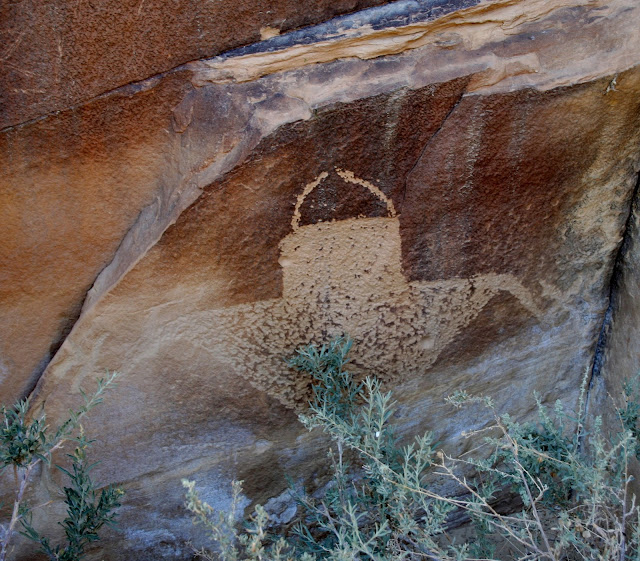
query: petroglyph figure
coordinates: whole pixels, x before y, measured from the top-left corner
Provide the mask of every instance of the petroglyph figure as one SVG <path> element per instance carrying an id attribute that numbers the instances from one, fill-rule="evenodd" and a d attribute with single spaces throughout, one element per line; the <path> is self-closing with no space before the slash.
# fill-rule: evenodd
<path id="1" fill-rule="evenodd" d="M 214 355 L 227 360 L 256 387 L 274 396 L 289 407 L 305 400 L 309 380 L 287 369 L 282 360 L 300 346 L 316 339 L 345 333 L 354 338 L 357 348 L 357 366 L 388 380 L 409 379 L 429 368 L 455 336 L 473 320 L 494 295 L 501 291 L 508 291 L 534 316 L 539 317 L 540 313 L 530 293 L 512 274 L 491 274 L 429 282 L 408 282 L 402 273 L 399 222 L 392 202 L 374 185 L 347 171 L 335 169 L 347 189 L 355 185 L 363 186 L 386 205 L 388 217 L 358 218 L 300 226 L 300 209 L 306 197 L 329 176 L 326 172 L 307 185 L 298 198 L 292 221 L 292 232 L 281 241 L 279 262 L 283 269 L 283 292 L 281 298 L 207 311 L 210 328 L 207 346 Z"/>

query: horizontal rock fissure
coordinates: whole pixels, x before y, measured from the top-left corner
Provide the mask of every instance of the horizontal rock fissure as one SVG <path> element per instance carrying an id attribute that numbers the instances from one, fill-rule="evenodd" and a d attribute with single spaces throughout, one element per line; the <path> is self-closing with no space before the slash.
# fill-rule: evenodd
<path id="1" fill-rule="evenodd" d="M 378 29 L 398 27 L 422 21 L 429 21 L 458 10 L 478 4 L 481 0 L 400 0 L 392 3 L 365 9 L 357 12 L 336 17 L 322 23 L 291 31 L 275 37 L 240 47 L 215 55 L 216 59 L 224 59 L 251 54 L 271 52 L 302 44 L 308 44 L 329 39 L 336 40 L 363 27 L 370 29 Z M 74 110 L 111 95 L 128 94 L 127 89 L 131 89 L 133 93 L 147 88 L 146 82 L 157 80 L 176 72 L 188 69 L 196 60 L 189 60 L 162 72 L 112 88 L 79 103 L 68 106 L 0 129 L 0 133 L 5 133 L 40 121 L 64 112 Z"/>
<path id="2" fill-rule="evenodd" d="M 134 95 L 152 88 L 162 79 L 176 72 L 183 71 L 187 69 L 189 62 L 177 66 L 168 70 L 137 81 L 127 83 L 106 91 L 98 95 L 79 103 L 32 118 L 0 129 L 0 134 L 7 133 L 44 120 L 62 113 L 79 109 L 97 101 L 113 95 Z"/>
<path id="3" fill-rule="evenodd" d="M 0 129 L 0 133 L 5 133 L 40 121 L 67 111 L 72 111 L 108 96 L 128 93 L 128 88 L 133 93 L 152 87 L 154 81 L 179 71 L 194 70 L 194 64 L 205 64 L 209 61 L 226 65 L 236 59 L 244 59 L 253 55 L 262 55 L 320 42 L 334 43 L 346 38 L 352 39 L 365 33 L 358 26 L 370 31 L 407 27 L 416 24 L 429 22 L 460 10 L 473 7 L 479 4 L 481 0 L 399 0 L 393 3 L 370 8 L 351 14 L 339 16 L 321 24 L 311 26 L 225 52 L 211 58 L 191 60 L 164 71 L 136 81 L 130 82 L 108 90 L 87 100 Z M 492 0 L 486 5 L 499 4 L 498 0 Z M 201 73 L 202 69 L 196 69 L 196 74 Z M 416 48 L 407 45 L 406 49 Z"/>
<path id="4" fill-rule="evenodd" d="M 456 11 L 477 5 L 482 0 L 400 0 L 395 2 L 365 9 L 358 12 L 337 17 L 320 24 L 293 31 L 256 43 L 231 50 L 214 58 L 223 59 L 255 54 L 279 51 L 293 46 L 309 44 L 329 40 L 338 40 L 360 34 L 366 30 L 378 30 L 404 26 L 414 23 L 430 21 Z"/>
<path id="5" fill-rule="evenodd" d="M 223 55 L 194 62 L 189 66 L 193 72 L 192 81 L 196 86 L 253 81 L 264 76 L 344 59 L 366 60 L 396 55 L 426 47 L 438 52 L 462 47 L 479 51 L 481 43 L 489 41 L 495 46 L 508 42 L 518 29 L 526 29 L 548 19 L 563 20 L 571 10 L 580 10 L 583 18 L 597 6 L 612 13 L 622 13 L 629 8 L 629 0 L 617 0 L 608 5 L 602 0 L 590 2 L 580 1 L 576 5 L 569 0 L 557 0 L 552 3 L 541 3 L 534 0 L 523 0 L 521 9 L 526 15 L 514 13 L 512 0 L 493 0 L 470 5 L 456 2 L 456 9 L 446 13 L 437 13 L 437 17 L 420 19 L 405 24 L 390 27 L 366 25 L 360 29 L 324 37 L 320 35 L 312 43 L 305 42 L 308 35 L 296 43 L 277 37 L 250 49 L 231 51 Z M 598 60 L 598 65 L 584 65 L 583 61 L 591 58 L 587 54 L 573 65 L 571 74 L 554 78 L 553 59 L 541 58 L 534 52 L 506 55 L 493 53 L 483 62 L 494 67 L 481 69 L 488 72 L 468 88 L 470 92 L 495 90 L 499 83 L 506 81 L 504 91 L 527 87 L 548 90 L 563 85 L 568 86 L 589 81 L 631 68 L 636 63 L 627 55 L 616 50 Z M 539 27 L 528 39 L 546 32 Z M 623 50 L 634 49 L 632 41 L 624 44 Z M 269 41 L 280 40 L 276 47 L 269 48 Z M 607 15 L 603 12 L 598 17 L 603 20 Z M 476 61 L 481 64 L 482 56 Z"/>
<path id="6" fill-rule="evenodd" d="M 83 101 L 0 129 L 0 133 L 5 133 L 40 121 L 67 111 L 72 111 L 96 101 L 112 95 L 134 93 L 153 87 L 155 81 L 174 73 L 188 70 L 193 71 L 196 85 L 209 81 L 218 81 L 207 76 L 211 71 L 206 68 L 211 65 L 214 73 L 236 72 L 232 69 L 236 61 L 240 66 L 240 74 L 246 71 L 243 65 L 254 57 L 285 55 L 288 49 L 302 48 L 314 44 L 337 44 L 343 41 L 351 42 L 359 37 L 364 44 L 370 38 L 364 34 L 397 29 L 399 34 L 411 31 L 413 25 L 427 24 L 461 10 L 472 9 L 480 4 L 480 0 L 399 0 L 393 3 L 365 9 L 354 13 L 336 17 L 323 23 L 296 30 L 225 52 L 210 58 L 190 60 L 167 70 L 142 79 L 124 84 Z M 491 10 L 494 4 L 497 8 L 504 4 L 510 3 L 499 0 L 490 0 L 481 6 L 482 10 Z M 408 43 L 397 50 L 394 54 L 419 47 L 410 39 Z M 351 56 L 339 51 L 331 60 Z M 369 58 L 393 53 L 381 52 L 377 54 L 368 54 L 363 58 Z M 260 73 L 261 76 L 279 70 L 275 69 Z M 226 78 L 221 81 L 232 81 L 238 79 L 237 75 L 232 80 Z M 595 76 L 589 76 L 586 80 L 593 80 Z M 298 66 L 305 66 L 304 62 L 299 62 Z M 218 71 L 217 66 L 225 68 Z"/>

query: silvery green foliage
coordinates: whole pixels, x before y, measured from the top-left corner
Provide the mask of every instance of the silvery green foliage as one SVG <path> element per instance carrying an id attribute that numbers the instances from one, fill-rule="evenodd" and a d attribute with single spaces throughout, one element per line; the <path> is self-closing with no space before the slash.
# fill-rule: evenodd
<path id="1" fill-rule="evenodd" d="M 480 526 L 484 543 L 492 545 L 492 552 L 509 552 L 508 559 L 548 559 L 554 561 L 576 559 L 613 560 L 638 559 L 638 523 L 640 519 L 635 497 L 631 492 L 630 462 L 634 462 L 637 448 L 636 428 L 631 429 L 628 414 L 626 421 L 624 412 L 635 409 L 628 392 L 625 408 L 620 411 L 620 431 L 614 435 L 603 435 L 600 418 L 595 418 L 587 430 L 585 418 L 586 375 L 576 411 L 568 413 L 558 401 L 551 413 L 536 396 L 539 420 L 535 423 L 518 423 L 508 415 L 498 415 L 491 400 L 463 395 L 454 396 L 453 401 L 459 406 L 478 401 L 483 403 L 493 417 L 495 435 L 485 438 L 485 447 L 490 453 L 484 458 L 477 457 L 466 460 L 448 458 L 441 468 L 447 475 L 461 484 L 473 499 L 462 506 Z M 509 490 L 520 499 L 521 506 L 503 514 L 496 512 L 491 505 L 495 492 Z M 454 471 L 463 465 L 474 468 L 478 475 L 471 481 L 462 480 Z"/>
<path id="2" fill-rule="evenodd" d="M 300 350 L 288 364 L 312 376 L 312 396 L 309 413 L 300 419 L 309 429 L 320 428 L 332 437 L 334 445 L 329 451 L 332 479 L 327 492 L 319 501 L 304 493 L 295 493 L 301 512 L 295 533 L 285 541 L 281 537 L 266 549 L 263 544 L 270 541 L 264 530 L 267 523 L 265 511 L 259 505 L 246 530 L 238 530 L 235 525 L 235 508 L 238 503 L 240 484 L 234 483 L 234 506 L 229 514 L 217 512 L 199 499 L 193 482 L 183 481 L 187 491 L 187 507 L 193 514 L 196 522 L 208 528 L 218 551 L 198 551 L 203 558 L 230 561 L 253 559 L 256 551 L 260 552 L 260 559 L 312 558 L 342 561 L 367 558 L 376 560 L 404 558 L 410 550 L 423 557 L 437 548 L 435 538 L 444 532 L 447 515 L 455 507 L 417 492 L 424 476 L 431 466 L 434 453 L 431 435 L 426 435 L 404 448 L 399 448 L 390 423 L 395 407 L 390 394 L 382 392 L 379 382 L 370 378 L 359 384 L 346 369 L 351 341 L 341 337 L 320 348 L 310 346 Z M 403 487 L 395 484 L 403 480 Z"/>
<path id="3" fill-rule="evenodd" d="M 29 399 L 17 402 L 14 407 L 7 409 L 4 405 L 0 410 L 0 415 L 3 421 L 0 431 L 0 470 L 12 464 L 17 468 L 25 468 L 33 461 L 37 459 L 48 462 L 48 453 L 53 444 L 47 433 L 46 419 L 44 413 L 31 421 L 27 421 L 27 414 L 29 407 Z"/>
<path id="4" fill-rule="evenodd" d="M 201 552 L 206 558 L 233 561 L 241 559 L 280 560 L 284 550 L 287 558 L 313 557 L 333 561 L 361 560 L 390 561 L 429 559 L 443 561 L 486 559 L 570 561 L 577 560 L 640 560 L 639 537 L 640 515 L 630 488 L 630 465 L 639 449 L 637 423 L 640 412 L 638 385 L 625 387 L 626 404 L 620 411 L 620 432 L 604 437 L 599 418 L 594 419 L 588 430 L 584 417 L 587 376 L 575 412 L 567 412 L 559 401 L 550 412 L 537 397 L 538 422 L 520 423 L 507 414 L 498 413 L 491 398 L 458 392 L 447 400 L 456 408 L 478 403 L 492 421 L 482 434 L 474 434 L 474 452 L 458 459 L 436 449 L 431 432 L 402 447 L 394 434 L 392 420 L 395 406 L 391 394 L 383 391 L 380 382 L 370 377 L 357 383 L 347 369 L 350 340 L 341 337 L 319 348 L 312 345 L 298 351 L 289 365 L 310 375 L 312 391 L 309 412 L 299 418 L 307 428 L 325 431 L 333 443 L 328 453 L 332 478 L 321 498 L 292 491 L 300 507 L 294 533 L 277 539 L 277 550 L 263 547 L 270 540 L 263 529 L 267 526 L 266 514 L 259 506 L 246 534 L 236 529 L 233 516 L 216 513 L 217 521 L 209 507 L 200 507 L 192 483 L 188 483 L 188 508 L 209 527 L 221 553 Z M 433 489 L 434 479 L 456 484 L 456 495 L 446 496 Z M 453 520 L 468 522 L 464 540 L 450 527 Z M 509 497 L 508 509 L 497 505 Z"/>
<path id="5" fill-rule="evenodd" d="M 298 497 L 304 513 L 297 527 L 301 547 L 321 557 L 335 560 L 361 558 L 380 560 L 410 554 L 431 556 L 438 548 L 435 538 L 444 534 L 447 516 L 454 506 L 420 493 L 424 477 L 433 465 L 434 454 L 432 434 L 428 433 L 404 448 L 399 446 L 390 421 L 395 411 L 395 404 L 390 393 L 383 392 L 379 381 L 369 377 L 358 385 L 345 367 L 352 342 L 346 338 L 340 338 L 319 349 L 312 346 L 300 350 L 289 364 L 310 374 L 314 380 L 310 412 L 299 419 L 310 429 L 320 428 L 330 436 L 334 444 L 329 454 L 334 484 L 319 502 L 304 495 Z"/>
<path id="6" fill-rule="evenodd" d="M 27 468 L 31 465 L 40 461 L 49 464 L 52 450 L 60 446 L 78 427 L 82 418 L 92 409 L 103 401 L 104 394 L 114 382 L 117 373 L 113 373 L 107 378 L 98 380 L 97 389 L 93 394 L 89 395 L 80 390 L 84 403 L 77 411 L 71 410 L 69 418 L 65 421 L 53 432 L 46 423 L 46 415 L 43 409 L 33 418 L 27 418 L 30 406 L 29 399 L 21 400 L 12 407 L 1 406 L 0 415 L 2 422 L 0 429 L 0 470 L 8 466 L 13 466 L 17 468 Z"/>
<path id="7" fill-rule="evenodd" d="M 81 420 L 96 406 L 102 402 L 106 391 L 113 385 L 117 375 L 114 371 L 108 378 L 98 380 L 97 387 L 93 394 L 89 395 L 81 391 L 83 403 L 77 410 L 71 410 L 67 419 L 54 430 L 47 424 L 44 409 L 31 418 L 29 414 L 30 405 L 28 399 L 20 401 L 12 407 L 3 406 L 0 410 L 0 470 L 10 467 L 13 471 L 15 484 L 13 507 L 10 520 L 0 526 L 0 561 L 5 561 L 10 552 L 10 544 L 19 522 L 29 537 L 33 538 L 38 534 L 29 524 L 29 509 L 24 503 L 24 495 L 28 484 L 38 464 L 50 465 L 52 453 L 63 446 L 66 441 L 74 439 L 74 432 L 81 427 Z M 104 497 L 104 501 L 115 506 L 115 502 L 111 500 L 109 493 L 122 494 L 111 489 Z M 72 478 L 72 483 L 79 481 L 80 474 L 75 474 Z M 74 557 L 59 557 L 66 560 L 79 559 L 79 554 Z M 74 508 L 69 502 L 69 495 L 65 489 L 69 509 Z M 78 441 L 85 447 L 88 443 L 87 439 Z M 74 470 L 83 463 L 74 464 Z M 110 521 L 107 515 L 103 523 Z M 86 509 L 81 516 L 87 514 Z M 88 541 L 94 541 L 92 536 Z M 70 510 L 70 516 L 74 516 Z"/>
<path id="8" fill-rule="evenodd" d="M 267 513 L 261 505 L 257 506 L 254 514 L 246 523 L 243 529 L 239 530 L 236 524 L 236 513 L 240 500 L 242 490 L 241 483 L 237 481 L 233 482 L 233 497 L 230 512 L 223 512 L 217 511 L 208 504 L 200 499 L 195 488 L 195 482 L 183 479 L 182 484 L 187 489 L 185 506 L 193 515 L 194 524 L 202 525 L 208 532 L 217 549 L 213 552 L 205 549 L 197 550 L 196 554 L 202 559 L 228 561 L 293 561 L 297 559 L 301 561 L 314 561 L 310 555 L 299 555 L 295 549 L 282 538 L 274 540 L 268 540 L 266 529 L 268 518 Z"/>
<path id="9" fill-rule="evenodd" d="M 110 486 L 98 492 L 89 472 L 93 466 L 87 462 L 86 451 L 90 443 L 82 433 L 77 440 L 77 445 L 73 453 L 66 456 L 71 460 L 71 469 L 67 469 L 57 466 L 69 478 L 69 485 L 63 488 L 68 514 L 61 524 L 65 534 L 65 543 L 53 546 L 48 537 L 42 535 L 32 526 L 30 515 L 23 516 L 21 523 L 23 528 L 22 535 L 40 544 L 40 551 L 46 555 L 50 561 L 76 561 L 84 557 L 86 545 L 99 540 L 98 531 L 105 525 L 113 525 L 115 521 L 115 510 L 121 506 L 120 498 L 125 492 L 121 489 Z"/>

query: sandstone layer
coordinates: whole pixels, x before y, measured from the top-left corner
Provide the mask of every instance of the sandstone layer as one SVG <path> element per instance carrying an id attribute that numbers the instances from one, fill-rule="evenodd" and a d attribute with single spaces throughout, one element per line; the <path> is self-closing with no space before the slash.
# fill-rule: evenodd
<path id="1" fill-rule="evenodd" d="M 113 0 L 100 2 L 55 0 L 49 3 L 36 0 L 19 0 L 4 3 L 0 7 L 0 36 L 3 45 L 0 57 L 0 129 L 74 106 L 119 87 L 175 68 L 189 61 L 208 57 L 300 27 L 319 23 L 338 15 L 382 4 L 389 0 L 313 0 L 301 8 L 299 2 L 291 0 L 272 0 L 267 4 L 255 0 L 203 2 L 195 0 Z"/>
<path id="2" fill-rule="evenodd" d="M 640 7 L 632 0 L 495 0 L 401 26 L 363 28 L 341 35 L 200 61 L 182 70 L 85 105 L 86 121 L 65 113 L 11 132 L 7 150 L 24 145 L 23 154 L 57 127 L 77 127 L 76 144 L 50 146 L 47 157 L 16 157 L 7 202 L 16 230 L 38 219 L 53 233 L 36 241 L 15 235 L 11 286 L 25 286 L 23 292 L 7 291 L 7 321 L 29 313 L 35 335 L 55 321 L 77 308 L 91 282 L 80 315 L 41 378 L 36 393 L 53 418 L 60 417 L 104 369 L 121 371 L 120 385 L 85 427 L 97 439 L 95 478 L 123 484 L 130 490 L 122 516 L 123 535 L 112 537 L 110 559 L 189 558 L 190 523 L 181 507 L 180 477 L 196 477 L 211 502 L 224 506 L 232 478 L 245 480 L 246 503 L 270 498 L 285 489 L 285 474 L 312 485 L 322 484 L 320 436 L 306 433 L 295 419 L 307 400 L 310 380 L 287 369 L 283 360 L 299 346 L 346 332 L 354 338 L 354 372 L 378 374 L 402 402 L 398 417 L 404 435 L 430 428 L 450 450 L 462 447 L 461 432 L 485 425 L 475 411 L 453 412 L 442 399 L 456 389 L 493 395 L 499 407 L 525 417 L 534 407 L 533 390 L 546 402 L 575 400 L 581 377 L 591 362 L 609 297 L 609 282 L 629 212 L 640 160 Z M 60 292 L 45 300 L 39 260 L 46 253 L 60 272 Z M 31 172 L 48 216 L 19 189 L 18 179 Z M 18 364 L 39 356 L 25 345 L 7 344 Z M 55 482 L 43 478 L 35 492 L 42 500 L 55 493 Z M 16 393 L 26 382 L 6 376 L 3 385 Z M 60 258 L 69 247 L 92 249 L 71 259 Z M 38 324 L 37 307 L 50 314 Z"/>
<path id="3" fill-rule="evenodd" d="M 184 62 L 265 37 L 245 50 L 271 52 L 297 42 L 307 43 L 329 36 L 357 37 L 369 30 L 421 18 L 432 19 L 479 0 L 442 0 L 420 4 L 410 1 L 338 18 L 316 27 L 278 36 L 278 32 L 313 23 L 333 15 L 381 3 L 377 0 L 347 0 L 315 3 L 302 11 L 291 2 L 271 3 L 268 11 L 252 5 L 187 3 L 147 4 L 120 2 L 110 4 L 14 2 L 1 6 L 0 21 L 7 40 L 0 71 L 8 74 L 0 78 L 0 128 L 0 143 L 3 173 L 0 182 L 0 197 L 6 213 L 2 224 L 0 316 L 5 327 L 0 336 L 0 388 L 5 402 L 27 395 L 77 319 L 86 294 L 102 269 L 113 260 L 116 249 L 136 220 L 139 226 L 130 238 L 155 239 L 181 211 L 194 194 L 188 180 L 202 163 L 197 154 L 191 162 L 179 160 L 178 136 L 172 134 L 189 115 L 180 110 L 171 115 L 192 88 Z M 242 132 L 242 115 L 231 113 L 236 125 L 220 122 L 231 129 L 226 144 Z M 232 165 L 239 154 L 231 153 L 225 165 Z"/>

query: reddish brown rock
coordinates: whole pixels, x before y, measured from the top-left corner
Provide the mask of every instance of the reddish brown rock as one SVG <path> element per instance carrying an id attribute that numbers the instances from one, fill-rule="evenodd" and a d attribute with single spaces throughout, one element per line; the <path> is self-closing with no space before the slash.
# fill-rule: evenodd
<path id="1" fill-rule="evenodd" d="M 10 402 L 30 391 L 44 368 L 76 321 L 85 296 L 99 272 L 110 262 L 124 235 L 138 217 L 140 210 L 155 199 L 163 177 L 171 174 L 171 116 L 167 109 L 177 103 L 189 89 L 183 75 L 177 74 L 159 82 L 150 82 L 143 87 L 122 92 L 44 120 L 0 134 L 0 151 L 3 155 L 3 173 L 0 179 L 0 206 L 3 210 L 0 256 L 0 316 L 3 328 L 0 338 L 0 382 L 3 402 Z"/>
<path id="2" fill-rule="evenodd" d="M 307 434 L 294 420 L 308 395 L 308 379 L 285 368 L 283 359 L 299 345 L 346 331 L 354 337 L 354 371 L 377 374 L 394 389 L 402 405 L 398 418 L 405 434 L 431 427 L 450 449 L 460 447 L 460 432 L 484 426 L 487 420 L 447 409 L 442 398 L 456 389 L 494 395 L 498 407 L 525 417 L 534 406 L 531 394 L 536 389 L 546 402 L 575 399 L 583 370 L 590 364 L 608 297 L 607 285 L 626 220 L 640 157 L 640 50 L 634 49 L 640 9 L 629 0 L 589 3 L 559 0 L 554 3 L 497 1 L 408 29 L 367 30 L 356 37 L 192 65 L 194 88 L 172 73 L 128 100 L 149 99 L 110 130 L 105 121 L 91 145 L 91 169 L 76 176 L 63 194 L 73 200 L 89 194 L 72 214 L 93 226 L 92 203 L 109 212 L 109 186 L 118 185 L 131 199 L 93 242 L 68 229 L 52 246 L 25 245 L 17 264 L 38 277 L 33 293 L 58 315 L 59 295 L 48 296 L 50 275 L 33 264 L 44 256 L 95 243 L 101 250 L 56 264 L 60 275 L 69 269 L 67 310 L 104 264 L 87 295 L 80 316 L 41 379 L 36 396 L 46 402 L 52 420 L 63 415 L 93 378 L 106 368 L 122 371 L 121 384 L 85 427 L 98 438 L 96 478 L 132 489 L 123 512 L 124 540 L 109 550 L 116 559 L 186 558 L 191 527 L 181 508 L 179 477 L 197 477 L 210 501 L 224 506 L 231 478 L 245 479 L 247 500 L 265 500 L 283 490 L 285 473 L 313 485 L 322 483 L 317 435 Z M 35 198 L 33 215 L 40 216 L 56 187 Z M 54 483 L 43 478 L 36 491 L 43 501 L 56 490 Z M 15 130 L 27 138 L 36 125 L 62 123 L 63 115 Z M 144 162 L 120 183 L 110 181 L 119 170 Z M 40 345 L 57 334 L 50 318 L 46 335 L 43 323 Z M 9 232 L 18 240 L 19 223 L 28 210 L 21 210 Z M 303 54 L 322 53 L 324 63 L 309 64 Z M 119 106 L 109 97 L 104 97 L 102 113 Z M 31 156 L 19 171 L 26 173 L 38 160 Z M 4 300 L 10 302 L 20 294 L 15 287 Z M 30 193 L 49 175 L 41 172 Z M 13 332 L 24 338 L 30 323 Z M 606 49 L 590 39 L 602 36 Z"/>
<path id="3" fill-rule="evenodd" d="M 239 46 L 257 42 L 266 35 L 286 32 L 296 28 L 322 22 L 338 15 L 385 3 L 389 0 L 315 0 L 304 5 L 294 0 L 270 1 L 268 5 L 256 0 L 203 2 L 196 0 L 167 1 L 119 0 L 98 3 L 80 0 L 74 3 L 63 0 L 44 3 L 37 0 L 21 0 L 3 3 L 0 9 L 0 36 L 3 46 L 0 55 L 0 129 L 76 105 L 115 88 L 165 72 L 189 61 L 212 56 Z"/>
<path id="4" fill-rule="evenodd" d="M 404 269 L 411 279 L 433 280 L 452 277 L 464 277 L 497 271 L 515 274 L 520 278 L 539 277 L 567 289 L 567 264 L 577 255 L 588 255 L 596 242 L 592 235 L 583 237 L 572 231 L 567 217 L 578 212 L 585 194 L 594 165 L 604 149 L 611 154 L 625 153 L 622 147 L 635 132 L 637 104 L 631 96 L 623 100 L 603 95 L 609 81 L 603 80 L 592 84 L 543 92 L 525 90 L 503 95 L 471 96 L 462 100 L 427 148 L 408 176 L 402 221 Z M 542 121 L 553 118 L 553 126 Z M 629 117 L 617 118 L 618 111 Z"/>
<path id="5" fill-rule="evenodd" d="M 151 502 L 162 513 L 168 508 L 152 497 L 171 496 L 171 482 L 184 475 L 197 476 L 220 501 L 229 478 L 244 477 L 249 498 L 262 500 L 282 489 L 276 482 L 285 471 L 302 479 L 312 478 L 314 445 L 291 452 L 308 439 L 293 423 L 293 412 L 307 398 L 308 380 L 286 369 L 282 361 L 298 345 L 345 331 L 355 337 L 355 368 L 391 381 L 403 403 L 405 430 L 428 426 L 447 416 L 447 425 L 438 424 L 439 437 L 453 447 L 460 432 L 482 421 L 448 411 L 441 399 L 456 388 L 495 395 L 499 407 L 526 414 L 535 389 L 547 400 L 574 398 L 583 369 L 589 362 L 605 305 L 606 276 L 623 227 L 637 160 L 637 138 L 627 132 L 639 111 L 640 74 L 636 71 L 620 75 L 616 101 L 603 95 L 609 79 L 559 90 L 485 96 L 463 95 L 467 79 L 317 109 L 313 118 L 282 126 L 256 146 L 248 158 L 211 185 L 113 289 L 89 307 L 50 366 L 40 391 L 52 402 L 88 383 L 94 372 L 110 367 L 124 371 L 121 387 L 111 400 L 119 415 L 110 416 L 107 406 L 89 426 L 102 435 L 100 476 L 146 487 L 129 505 Z M 153 523 L 132 512 L 129 548 L 153 547 Z M 585 108 L 585 118 L 569 128 L 562 119 L 566 105 Z M 175 521 L 167 532 L 179 543 L 185 527 Z M 411 117 L 418 115 L 423 126 L 411 134 Z M 587 146 L 594 146 L 591 159 L 580 159 Z M 511 118 L 494 119 L 497 109 Z"/>

